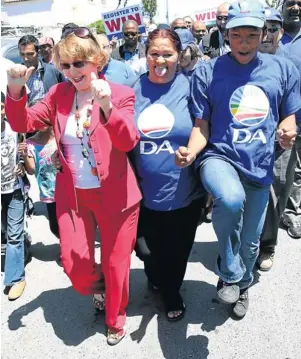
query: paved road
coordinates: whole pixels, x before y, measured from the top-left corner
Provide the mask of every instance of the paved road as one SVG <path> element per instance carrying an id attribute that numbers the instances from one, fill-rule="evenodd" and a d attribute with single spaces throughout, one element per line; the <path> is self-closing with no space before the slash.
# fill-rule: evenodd
<path id="1" fill-rule="evenodd" d="M 81 358 L 98 359 L 116 358 L 125 359 L 189 359 L 301 359 L 301 264 L 301 241 L 293 240 L 281 229 L 275 265 L 270 273 L 257 273 L 256 282 L 250 291 L 250 309 L 243 321 L 236 321 L 231 318 L 227 307 L 216 302 L 215 297 L 217 278 L 213 271 L 217 247 L 216 239 L 211 225 L 203 224 L 199 227 L 182 290 L 187 307 L 186 317 L 179 323 L 170 323 L 165 320 L 163 309 L 159 299 L 147 289 L 145 276 L 140 262 L 133 254 L 131 277 L 131 298 L 128 310 L 128 335 L 117 347 L 107 347 L 103 316 L 95 316 L 90 297 L 82 297 L 72 289 L 68 279 L 56 262 L 59 252 L 59 247 L 56 239 L 50 232 L 44 210 L 42 205 L 38 206 L 40 214 L 29 221 L 29 228 L 33 238 L 33 258 L 26 268 L 27 287 L 22 297 L 14 302 L 8 302 L 6 296 L 2 293 L 2 359 L 77 359 Z M 34 187 L 33 198 L 37 201 L 37 191 Z"/>

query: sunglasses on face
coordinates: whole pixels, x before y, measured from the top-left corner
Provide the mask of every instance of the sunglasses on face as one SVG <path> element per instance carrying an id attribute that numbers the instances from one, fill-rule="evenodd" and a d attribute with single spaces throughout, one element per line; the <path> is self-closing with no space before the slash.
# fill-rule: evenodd
<path id="1" fill-rule="evenodd" d="M 228 19 L 228 17 L 226 16 L 217 16 L 217 18 L 216 16 L 217 20 L 222 21 L 222 20 L 227 21 Z"/>
<path id="2" fill-rule="evenodd" d="M 195 33 L 204 33 L 207 31 L 205 30 L 194 30 Z"/>
<path id="3" fill-rule="evenodd" d="M 73 33 L 74 34 L 78 37 L 84 39 L 88 38 L 92 38 L 92 35 L 89 29 L 85 27 L 77 27 L 79 28 L 69 29 L 68 29 L 63 33 L 62 38 L 63 39 L 67 37 L 68 36 Z"/>
<path id="4" fill-rule="evenodd" d="M 122 34 L 126 37 L 134 37 L 138 35 L 138 33 L 136 32 L 126 32 Z"/>
<path id="5" fill-rule="evenodd" d="M 187 29 L 187 27 L 185 26 L 176 26 L 172 29 L 174 30 L 181 29 Z"/>
<path id="6" fill-rule="evenodd" d="M 69 70 L 71 67 L 72 66 L 75 68 L 81 68 L 85 66 L 85 62 L 83 61 L 76 61 L 78 62 L 68 63 L 60 63 L 60 67 L 64 70 Z"/>
<path id="7" fill-rule="evenodd" d="M 23 57 L 31 57 L 35 55 L 37 53 L 35 52 L 25 52 L 27 53 L 20 52 L 20 56 Z"/>
<path id="8" fill-rule="evenodd" d="M 263 27 L 263 32 L 267 32 L 273 34 L 280 30 L 282 28 L 278 27 L 274 27 L 268 28 L 266 27 L 267 26 Z"/>
<path id="9" fill-rule="evenodd" d="M 300 9 L 301 7 L 301 1 L 296 1 L 290 0 L 285 3 L 286 8 L 290 8 L 295 6 L 296 4 Z"/>

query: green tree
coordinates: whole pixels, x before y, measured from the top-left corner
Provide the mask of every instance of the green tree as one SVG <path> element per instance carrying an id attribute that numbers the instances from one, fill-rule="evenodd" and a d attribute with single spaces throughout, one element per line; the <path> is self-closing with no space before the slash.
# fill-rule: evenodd
<path id="1" fill-rule="evenodd" d="M 266 4 L 270 7 L 275 8 L 277 9 L 281 7 L 283 3 L 283 0 L 265 0 Z"/>
<path id="2" fill-rule="evenodd" d="M 149 16 L 150 17 L 150 21 L 152 21 L 153 17 L 156 15 L 157 9 L 157 0 L 142 0 L 143 5 L 145 14 Z"/>
<path id="3" fill-rule="evenodd" d="M 102 20 L 98 20 L 92 23 L 87 27 L 91 28 L 95 28 L 97 34 L 101 34 L 105 33 L 105 29 L 104 24 Z"/>

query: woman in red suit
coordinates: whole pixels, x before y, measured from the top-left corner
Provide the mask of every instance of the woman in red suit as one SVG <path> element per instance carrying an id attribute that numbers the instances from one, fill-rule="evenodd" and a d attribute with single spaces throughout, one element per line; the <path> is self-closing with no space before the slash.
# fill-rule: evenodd
<path id="1" fill-rule="evenodd" d="M 134 148 L 140 138 L 134 123 L 134 91 L 127 87 L 110 83 L 97 75 L 107 60 L 94 37 L 87 28 L 79 28 L 64 34 L 64 38 L 54 47 L 54 62 L 70 81 L 53 86 L 41 102 L 30 108 L 26 108 L 26 92 L 24 87 L 34 68 L 27 68 L 22 65 L 16 65 L 8 71 L 7 117 L 13 130 L 19 132 L 33 132 L 49 125 L 53 126 L 58 148 L 61 169 L 57 175 L 55 194 L 61 245 L 62 264 L 75 289 L 83 295 L 102 293 L 104 274 L 106 299 L 106 322 L 108 329 L 107 342 L 111 345 L 117 344 L 125 335 L 126 308 L 129 295 L 129 280 L 130 258 L 135 242 L 141 195 L 126 153 Z M 94 262 L 94 244 L 96 225 L 101 231 L 101 267 Z"/>

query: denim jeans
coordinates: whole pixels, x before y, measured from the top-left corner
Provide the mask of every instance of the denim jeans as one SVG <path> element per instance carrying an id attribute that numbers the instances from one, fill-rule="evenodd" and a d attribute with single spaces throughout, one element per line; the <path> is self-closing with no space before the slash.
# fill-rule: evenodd
<path id="1" fill-rule="evenodd" d="M 200 169 L 200 176 L 203 184 L 208 193 L 210 193 L 214 200 L 213 205 L 212 222 L 218 240 L 219 250 L 219 255 L 216 268 L 216 273 L 224 282 L 231 283 L 237 283 L 241 289 L 249 287 L 253 280 L 253 270 L 259 251 L 259 238 L 263 227 L 269 195 L 269 186 L 261 187 L 249 181 L 244 177 L 229 163 L 224 160 L 217 158 L 210 158 L 205 161 Z"/>
<path id="2" fill-rule="evenodd" d="M 10 286 L 25 279 L 24 260 L 24 216 L 25 218 L 24 198 L 20 189 L 8 194 L 2 194 L 1 199 L 1 217 L 2 225 L 7 235 L 7 242 L 5 262 L 5 274 L 4 283 L 6 286 Z"/>

